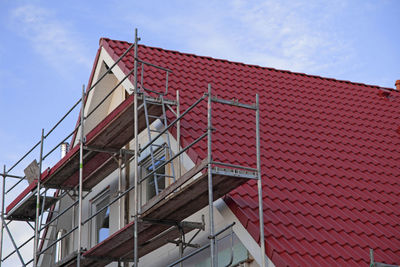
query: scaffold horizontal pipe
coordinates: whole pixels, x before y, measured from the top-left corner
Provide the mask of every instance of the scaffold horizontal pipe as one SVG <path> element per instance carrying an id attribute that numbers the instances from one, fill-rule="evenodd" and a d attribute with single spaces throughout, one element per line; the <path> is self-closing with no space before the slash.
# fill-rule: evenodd
<path id="1" fill-rule="evenodd" d="M 8 174 L 7 173 L 5 174 L 0 174 L 0 176 L 8 177 L 12 178 L 21 179 L 25 179 L 25 176 L 20 176 Z"/>
<path id="2" fill-rule="evenodd" d="M 118 154 L 123 150 L 117 149 L 108 149 L 95 147 L 89 146 L 84 146 L 83 149 L 85 150 L 99 152 L 103 153 L 103 152 L 105 153 L 114 154 Z"/>
<path id="3" fill-rule="evenodd" d="M 238 165 L 227 163 L 212 161 L 212 164 L 224 166 L 240 169 L 249 170 L 249 171 L 253 171 L 257 172 L 257 170 L 258 169 L 249 167 Z"/>
<path id="4" fill-rule="evenodd" d="M 233 106 L 235 106 L 248 109 L 255 110 L 257 109 L 255 105 L 251 105 L 238 102 L 234 100 L 229 100 L 221 99 L 216 97 L 212 97 L 211 101 L 218 103 L 225 104 Z"/>
<path id="5" fill-rule="evenodd" d="M 170 70 L 166 68 L 150 63 L 140 59 L 137 59 L 137 61 L 146 65 L 148 65 L 164 71 L 172 73 L 172 70 Z"/>
<path id="6" fill-rule="evenodd" d="M 224 232 L 232 227 L 237 223 L 234 222 L 230 224 L 219 231 L 212 236 L 207 237 L 210 239 L 214 239 L 215 238 Z"/>

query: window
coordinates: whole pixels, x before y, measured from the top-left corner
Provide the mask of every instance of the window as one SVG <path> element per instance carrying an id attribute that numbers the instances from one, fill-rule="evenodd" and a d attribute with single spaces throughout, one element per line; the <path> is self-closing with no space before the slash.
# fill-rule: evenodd
<path id="1" fill-rule="evenodd" d="M 147 160 L 143 166 L 142 178 L 143 177 L 145 177 L 156 169 L 156 175 L 150 175 L 146 180 L 146 199 L 148 200 L 155 196 L 156 194 L 156 189 L 155 182 L 157 182 L 158 190 L 160 192 L 164 189 L 166 184 L 165 181 L 165 176 L 166 172 L 165 170 L 165 166 L 162 167 L 157 170 L 157 168 L 165 162 L 165 155 L 164 150 L 154 153 L 154 170 L 151 158 L 147 159 Z"/>
<path id="2" fill-rule="evenodd" d="M 65 238 L 58 241 L 57 242 L 55 246 L 55 262 L 57 262 L 61 261 L 66 253 L 66 245 L 65 247 L 66 242 L 66 238 Z M 63 229 L 59 229 L 56 236 L 56 239 L 60 239 L 66 232 L 67 231 Z"/>
<path id="3" fill-rule="evenodd" d="M 93 224 L 92 230 L 92 234 L 95 245 L 96 244 L 104 240 L 109 236 L 110 220 L 110 207 L 106 205 L 108 205 L 110 201 L 110 195 L 108 190 L 107 190 L 94 199 L 92 203 L 92 214 L 99 212 L 95 217 Z"/>

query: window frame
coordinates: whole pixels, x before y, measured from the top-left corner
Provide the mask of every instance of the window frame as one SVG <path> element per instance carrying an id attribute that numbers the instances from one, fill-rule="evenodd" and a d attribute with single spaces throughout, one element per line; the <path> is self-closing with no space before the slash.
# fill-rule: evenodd
<path id="1" fill-rule="evenodd" d="M 111 199 L 111 194 L 110 189 L 111 188 L 107 187 L 90 200 L 90 209 L 91 213 L 90 214 L 92 215 L 102 208 L 100 205 L 105 200 L 108 206 L 109 204 L 108 208 L 105 213 L 106 217 L 105 218 L 107 217 L 107 211 L 109 209 L 108 218 L 110 218 L 111 207 L 109 205 Z M 93 246 L 99 243 L 105 239 L 109 236 L 111 235 L 109 231 L 108 236 L 103 239 L 99 241 L 99 232 L 101 228 L 102 227 L 99 228 L 98 222 L 98 218 L 101 214 L 102 213 L 98 213 L 92 220 L 92 222 L 90 225 L 90 242 L 92 246 Z M 110 229 L 110 220 L 109 223 L 108 228 L 110 232 Z"/>

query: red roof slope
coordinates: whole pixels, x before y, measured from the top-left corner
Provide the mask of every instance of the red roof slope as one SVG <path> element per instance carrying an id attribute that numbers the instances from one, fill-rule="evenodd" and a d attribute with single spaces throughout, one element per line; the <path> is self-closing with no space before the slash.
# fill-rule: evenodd
<path id="1" fill-rule="evenodd" d="M 236 98 L 245 103 L 254 102 L 256 92 L 260 94 L 261 110 L 261 142 L 264 214 L 267 255 L 278 266 L 354 266 L 369 264 L 369 248 L 374 248 L 376 261 L 392 264 L 400 263 L 400 147 L 400 92 L 367 85 L 248 65 L 140 45 L 138 55 L 140 59 L 171 69 L 168 86 L 173 96 L 179 88 L 183 111 L 206 91 L 208 83 L 212 83 L 213 94 L 228 99 Z M 213 137 L 213 155 L 216 160 L 238 164 L 255 166 L 254 116 L 252 112 L 215 105 L 213 112 L 213 125 L 217 130 Z M 229 206 L 256 241 L 258 241 L 258 215 L 256 183 L 251 181 L 232 192 L 226 199 Z M 193 140 L 206 128 L 205 104 L 183 124 L 182 137 L 185 144 Z M 116 60 L 130 44 L 126 42 L 102 39 L 100 43 Z M 145 67 L 145 84 L 153 88 L 164 88 L 164 78 L 161 73 L 150 67 Z M 195 162 L 206 157 L 205 142 L 201 142 L 190 155 Z M 133 51 L 119 65 L 126 72 L 133 67 Z"/>

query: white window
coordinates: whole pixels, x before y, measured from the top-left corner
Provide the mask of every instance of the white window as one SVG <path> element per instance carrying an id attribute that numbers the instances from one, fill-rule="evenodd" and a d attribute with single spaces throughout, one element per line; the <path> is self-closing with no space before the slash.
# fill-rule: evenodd
<path id="1" fill-rule="evenodd" d="M 57 262 L 61 261 L 66 254 L 66 238 L 64 238 L 58 241 L 57 242 L 55 246 L 55 262 Z M 67 231 L 63 229 L 59 229 L 56 236 L 56 239 L 60 239 L 66 232 Z"/>
<path id="2" fill-rule="evenodd" d="M 110 195 L 109 190 L 106 190 L 93 199 L 92 204 L 92 214 L 98 213 L 93 220 L 92 225 L 92 232 L 91 230 L 92 236 L 92 243 L 96 244 L 102 241 L 108 237 L 110 233 L 109 230 L 110 226 L 110 205 L 109 207 L 110 199 Z"/>

